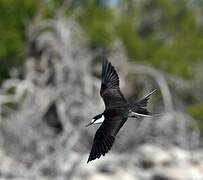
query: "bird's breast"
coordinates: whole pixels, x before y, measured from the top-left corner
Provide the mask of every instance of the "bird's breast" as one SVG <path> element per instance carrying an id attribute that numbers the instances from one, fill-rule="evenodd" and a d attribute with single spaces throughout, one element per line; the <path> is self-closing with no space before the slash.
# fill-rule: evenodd
<path id="1" fill-rule="evenodd" d="M 120 107 L 118 108 L 106 109 L 104 112 L 105 121 L 104 122 L 102 125 L 105 132 L 115 137 L 118 132 L 120 129 L 124 124 L 127 120 L 128 116 L 128 109 L 125 107 Z"/>
<path id="2" fill-rule="evenodd" d="M 121 119 L 127 117 L 128 115 L 128 108 L 126 107 L 115 107 L 117 108 L 106 109 L 104 112 L 104 114 L 105 118 L 110 119 L 114 117 L 120 117 Z"/>

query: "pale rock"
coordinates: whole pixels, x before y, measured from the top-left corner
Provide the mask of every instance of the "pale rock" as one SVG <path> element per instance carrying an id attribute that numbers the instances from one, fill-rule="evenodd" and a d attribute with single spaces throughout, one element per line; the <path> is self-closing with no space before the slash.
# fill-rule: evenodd
<path id="1" fill-rule="evenodd" d="M 113 180 L 117 179 L 126 180 L 135 180 L 135 178 L 132 173 L 133 172 L 131 172 L 128 170 L 125 171 L 125 170 L 119 168 L 116 170 L 118 171 L 113 174 L 109 174 L 111 175 L 102 173 L 93 174 L 89 176 L 88 180 Z"/>
<path id="2" fill-rule="evenodd" d="M 198 169 L 189 164 L 181 164 L 183 165 L 169 167 L 163 168 L 159 168 L 156 170 L 155 171 L 152 179 L 155 180 L 163 179 L 170 180 L 202 180 L 203 178 L 203 172 L 202 172 Z"/>
<path id="3" fill-rule="evenodd" d="M 191 157 L 191 155 L 189 151 L 184 151 L 186 150 L 181 149 L 178 147 L 172 147 L 169 152 L 170 152 L 171 155 L 173 160 L 174 161 L 176 162 L 189 161 Z"/>
<path id="4" fill-rule="evenodd" d="M 138 153 L 137 155 L 139 160 L 138 160 L 141 165 L 145 168 L 151 168 L 155 166 L 161 166 L 167 164 L 171 161 L 171 156 L 167 151 L 160 148 L 156 146 L 150 145 L 143 145 L 138 149 Z"/>

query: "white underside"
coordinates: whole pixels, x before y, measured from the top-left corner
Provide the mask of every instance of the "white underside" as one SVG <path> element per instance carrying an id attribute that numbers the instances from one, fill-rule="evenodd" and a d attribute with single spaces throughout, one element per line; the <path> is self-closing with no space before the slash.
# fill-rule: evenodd
<path id="1" fill-rule="evenodd" d="M 104 115 L 102 115 L 100 119 L 96 120 L 93 124 L 99 124 L 103 123 L 104 119 Z M 94 120 L 95 119 L 91 120 L 94 121 Z"/>
<path id="2" fill-rule="evenodd" d="M 134 112 L 131 111 L 131 114 L 139 117 L 146 117 L 150 115 L 148 115 L 142 114 Z"/>
<path id="3" fill-rule="evenodd" d="M 92 119 L 93 124 L 99 124 L 103 123 L 105 118 L 104 119 L 104 115 L 102 115 L 100 119 L 99 119 L 94 122 L 93 123 L 94 119 Z M 131 115 L 133 115 L 139 117 L 146 117 L 150 115 L 147 115 L 134 112 L 131 111 Z"/>

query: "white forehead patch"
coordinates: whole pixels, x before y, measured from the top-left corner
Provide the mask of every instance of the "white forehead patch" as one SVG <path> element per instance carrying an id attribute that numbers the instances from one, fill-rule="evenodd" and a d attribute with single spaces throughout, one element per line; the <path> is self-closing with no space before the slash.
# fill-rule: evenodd
<path id="1" fill-rule="evenodd" d="M 103 123 L 104 119 L 104 115 L 102 115 L 101 118 L 97 119 L 93 124 L 99 124 Z M 92 123 L 94 120 L 93 118 Z"/>

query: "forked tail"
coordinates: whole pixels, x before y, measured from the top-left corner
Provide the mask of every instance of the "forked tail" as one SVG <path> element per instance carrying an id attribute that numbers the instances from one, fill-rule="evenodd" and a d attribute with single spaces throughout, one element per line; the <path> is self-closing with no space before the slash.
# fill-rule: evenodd
<path id="1" fill-rule="evenodd" d="M 134 117 L 145 116 L 151 115 L 151 113 L 147 110 L 146 106 L 147 107 L 148 100 L 149 100 L 151 95 L 156 91 L 156 89 L 154 90 L 139 100 L 134 103 L 133 102 L 130 106 L 130 117 Z"/>

